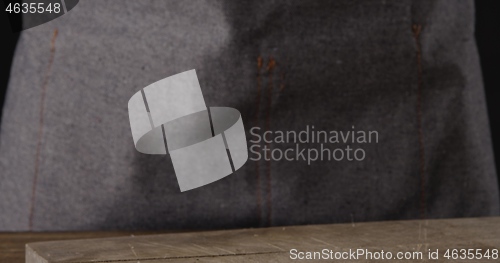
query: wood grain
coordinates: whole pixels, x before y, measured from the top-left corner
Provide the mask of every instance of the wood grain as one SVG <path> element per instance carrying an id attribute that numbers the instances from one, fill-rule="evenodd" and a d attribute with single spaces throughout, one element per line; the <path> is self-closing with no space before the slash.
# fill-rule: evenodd
<path id="1" fill-rule="evenodd" d="M 445 249 L 491 249 L 500 249 L 500 217 L 484 218 L 399 221 L 347 224 L 319 225 L 214 231 L 151 235 L 139 235 L 109 238 L 86 239 L 67 241 L 35 242 L 27 245 L 27 262 L 73 263 L 98 262 L 144 262 L 148 263 L 177 262 L 290 262 L 290 249 L 294 248 L 300 251 L 320 251 L 325 248 L 335 251 L 344 251 L 361 248 L 374 252 L 383 250 L 391 253 L 422 251 L 426 257 L 428 249 L 434 250 L 439 249 L 440 259 L 432 262 L 454 262 L 441 257 Z M 66 234 L 62 238 L 85 238 L 76 234 Z M 473 260 L 468 262 L 496 262 L 500 260 Z M 18 239 L 24 239 L 18 234 L 10 234 Z M 357 262 L 372 262 L 367 260 L 360 260 Z M 400 262 L 397 260 L 390 260 L 386 262 Z M 108 233 L 112 236 L 117 233 Z M 0 236 L 5 241 L 5 236 Z M 89 233 L 89 237 L 94 237 Z"/>
<path id="2" fill-rule="evenodd" d="M 17 232 L 0 233 L 0 263 L 25 263 L 25 251 L 26 243 L 59 240 L 82 239 L 88 239 L 103 238 L 125 236 L 134 234 L 136 235 L 153 234 L 150 232 L 127 232 L 123 231 L 107 232 L 92 232 L 49 232 L 51 233 L 43 232 Z"/>

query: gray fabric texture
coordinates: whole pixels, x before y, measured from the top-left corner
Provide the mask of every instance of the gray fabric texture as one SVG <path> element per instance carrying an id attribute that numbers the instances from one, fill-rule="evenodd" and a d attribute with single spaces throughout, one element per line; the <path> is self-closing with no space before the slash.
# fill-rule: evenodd
<path id="1" fill-rule="evenodd" d="M 499 197 L 478 57 L 474 37 L 474 10 L 472 1 L 244 1 L 131 1 L 82 1 L 69 13 L 55 20 L 23 32 L 17 47 L 3 113 L 0 135 L 0 231 L 134 229 L 206 229 L 404 219 L 488 216 L 499 214 Z M 236 108 L 241 112 L 249 141 L 253 138 L 248 129 L 257 126 L 264 130 L 299 131 L 310 125 L 325 130 L 378 130 L 379 143 L 363 145 L 367 155 L 363 161 L 320 161 L 309 164 L 303 161 L 248 161 L 239 171 L 217 182 L 184 193 L 180 192 L 169 156 L 144 155 L 134 149 L 127 112 L 127 102 L 134 93 L 153 82 L 190 69 L 196 69 L 207 106 L 224 106 Z M 270 143 L 271 148 L 286 148 L 292 145 Z M 421 26 L 420 36 L 414 35 L 413 25 Z"/>

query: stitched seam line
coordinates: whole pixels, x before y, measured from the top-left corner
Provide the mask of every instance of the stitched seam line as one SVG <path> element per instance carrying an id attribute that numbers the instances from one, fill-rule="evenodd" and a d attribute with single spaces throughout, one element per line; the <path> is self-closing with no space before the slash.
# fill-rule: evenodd
<path id="1" fill-rule="evenodd" d="M 268 77 L 269 78 L 268 83 L 268 103 L 266 121 L 266 131 L 270 131 L 271 123 L 271 113 L 272 103 L 273 81 L 273 71 L 275 67 L 276 63 L 274 59 L 270 57 L 267 67 Z M 267 207 L 268 211 L 267 216 L 267 222 L 268 226 L 272 226 L 272 196 L 271 173 L 271 162 L 270 160 L 266 162 L 266 167 L 267 189 Z M 270 151 L 271 147 L 270 143 L 267 143 L 267 147 Z"/>
<path id="2" fill-rule="evenodd" d="M 420 37 L 422 26 L 418 24 L 414 24 L 412 27 L 413 36 L 415 41 L 416 49 L 416 58 L 418 79 L 417 88 L 417 100 L 416 104 L 417 120 L 418 133 L 419 155 L 419 163 L 420 185 L 420 218 L 425 220 L 426 216 L 426 202 L 425 183 L 426 185 L 425 176 L 425 162 L 424 141 L 423 136 L 422 113 L 422 94 L 423 84 L 422 61 L 422 57 Z"/>
<path id="3" fill-rule="evenodd" d="M 259 121 L 259 116 L 261 96 L 262 82 L 261 71 L 263 63 L 263 60 L 261 56 L 258 56 L 257 61 L 257 92 L 255 106 L 254 126 L 258 127 Z M 261 185 L 260 172 L 260 161 L 255 161 L 256 175 L 256 185 L 257 207 L 257 212 L 259 220 L 259 227 L 262 223 L 262 207 L 261 194 L 261 190 L 260 183 Z"/>
<path id="4" fill-rule="evenodd" d="M 32 187 L 31 200 L 29 216 L 29 230 L 31 231 L 33 228 L 33 223 L 35 206 L 36 196 L 36 191 L 38 179 L 39 169 L 41 156 L 40 155 L 42 143 L 44 121 L 45 101 L 48 83 L 51 73 L 52 66 L 54 61 L 55 51 L 55 43 L 58 33 L 58 29 L 55 29 L 51 40 L 50 53 L 49 63 L 48 64 L 42 85 L 40 104 L 39 113 L 39 125 L 37 139 L 37 143 L 35 157 L 34 171 Z"/>

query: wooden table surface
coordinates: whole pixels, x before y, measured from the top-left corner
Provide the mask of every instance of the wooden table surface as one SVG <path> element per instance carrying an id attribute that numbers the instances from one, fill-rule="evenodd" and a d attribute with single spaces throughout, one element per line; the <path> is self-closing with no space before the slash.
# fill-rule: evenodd
<path id="1" fill-rule="evenodd" d="M 114 232 L 22 232 L 18 233 L 14 232 L 0 232 L 0 263 L 25 263 L 25 247 L 27 243 L 48 241 L 61 240 L 86 239 L 120 237 L 134 235 L 141 235 L 154 234 L 151 232 L 147 232 L 118 231 Z M 167 232 L 158 232 L 162 234 Z"/>
<path id="2" fill-rule="evenodd" d="M 434 251 L 439 249 L 440 258 L 429 262 L 456 262 L 458 261 L 442 257 L 447 249 L 473 249 L 475 254 L 477 249 L 486 250 L 500 249 L 500 217 L 396 221 L 347 224 L 319 225 L 212 231 L 164 234 L 160 233 L 130 232 L 83 232 L 61 233 L 0 233 L 0 262 L 18 263 L 25 262 L 25 244 L 29 243 L 30 252 L 48 261 L 30 261 L 37 262 L 143 262 L 151 263 L 168 262 L 291 262 L 290 248 L 305 252 L 326 249 L 334 251 L 344 251 L 361 248 L 374 252 L 382 250 L 393 253 L 423 251 L 425 260 L 429 250 Z M 471 260 L 457 260 L 461 262 L 500 262 L 500 259 L 477 259 Z M 422 260 L 391 260 L 387 262 L 422 262 Z M 80 238 L 81 240 L 58 242 L 40 242 L 52 240 L 67 240 Z M 385 260 L 372 261 L 364 259 L 349 262 L 385 262 Z"/>

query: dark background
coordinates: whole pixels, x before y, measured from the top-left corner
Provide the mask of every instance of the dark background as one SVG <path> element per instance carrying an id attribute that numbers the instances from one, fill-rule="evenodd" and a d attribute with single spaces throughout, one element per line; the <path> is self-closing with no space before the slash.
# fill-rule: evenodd
<path id="1" fill-rule="evenodd" d="M 488 111 L 497 167 L 500 167 L 500 100 L 500 89 L 500 27 L 500 10 L 498 1 L 476 0 L 476 37 L 480 56 L 486 95 Z M 10 68 L 15 49 L 15 46 L 19 37 L 19 33 L 12 33 L 6 13 L 3 9 L 0 12 L 0 35 L 2 52 L 0 59 L 0 116 L 10 73 Z M 4 8 L 2 4 L 0 7 Z"/>
<path id="2" fill-rule="evenodd" d="M 500 8 L 499 1 L 475 0 L 476 10 L 476 39 L 480 56 L 487 103 L 489 117 L 494 150 L 497 173 L 499 176 L 500 160 L 500 89 L 500 27 Z"/>

